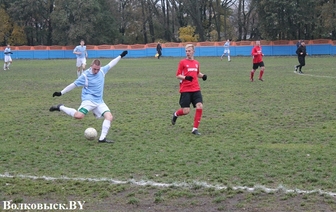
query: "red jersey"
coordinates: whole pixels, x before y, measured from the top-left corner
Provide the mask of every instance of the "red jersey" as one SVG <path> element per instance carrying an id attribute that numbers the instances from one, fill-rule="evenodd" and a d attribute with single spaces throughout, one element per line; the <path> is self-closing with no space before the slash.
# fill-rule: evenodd
<path id="1" fill-rule="evenodd" d="M 184 80 L 180 80 L 180 93 L 187 92 L 193 92 L 200 91 L 200 87 L 198 81 L 198 74 L 200 73 L 199 62 L 196 60 L 195 60 L 184 59 L 180 61 L 178 67 L 176 74 L 176 76 L 180 75 L 187 76 L 192 76 L 193 78 L 193 80 L 192 81 Z"/>
<path id="2" fill-rule="evenodd" d="M 261 46 L 254 46 L 251 53 L 253 57 L 253 63 L 259 63 L 263 61 L 262 56 L 263 58 L 262 50 Z"/>

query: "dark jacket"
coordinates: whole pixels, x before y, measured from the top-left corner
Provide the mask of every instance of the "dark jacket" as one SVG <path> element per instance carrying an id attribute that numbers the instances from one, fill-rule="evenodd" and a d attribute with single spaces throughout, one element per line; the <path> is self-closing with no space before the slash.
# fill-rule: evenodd
<path id="1" fill-rule="evenodd" d="M 158 53 L 161 53 L 162 49 L 161 44 L 157 44 L 157 45 L 156 49 Z"/>
<path id="2" fill-rule="evenodd" d="M 298 56 L 299 57 L 305 57 L 307 54 L 306 50 L 306 46 L 301 46 L 303 45 L 299 46 L 299 48 L 297 48 L 296 53 Z"/>

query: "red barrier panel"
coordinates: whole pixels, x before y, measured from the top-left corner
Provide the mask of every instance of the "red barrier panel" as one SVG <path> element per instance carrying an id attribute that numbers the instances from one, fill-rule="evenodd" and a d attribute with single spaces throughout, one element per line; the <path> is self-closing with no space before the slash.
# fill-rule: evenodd
<path id="1" fill-rule="evenodd" d="M 114 49 L 114 47 L 110 45 L 101 45 L 97 46 L 97 49 L 105 50 L 110 49 Z"/>
<path id="2" fill-rule="evenodd" d="M 31 50 L 48 50 L 49 48 L 49 46 L 45 46 L 42 45 L 38 46 L 33 46 L 32 45 Z"/>
<path id="3" fill-rule="evenodd" d="M 63 46 L 59 46 L 55 45 L 53 46 L 49 46 L 49 49 L 52 50 L 62 50 L 63 48 Z"/>
<path id="4" fill-rule="evenodd" d="M 156 48 L 157 44 L 158 43 L 149 43 L 145 45 L 149 48 Z"/>
<path id="5" fill-rule="evenodd" d="M 157 43 L 150 43 L 146 44 L 140 44 L 128 45 L 124 44 L 110 45 L 86 45 L 88 50 L 121 49 L 137 49 L 152 48 L 156 48 Z M 57 45 L 49 46 L 40 45 L 38 46 L 11 46 L 12 50 L 74 50 L 75 46 L 61 46 Z M 194 44 L 194 46 L 223 46 L 226 41 L 221 41 L 217 42 L 188 42 L 178 43 L 172 42 L 162 43 L 162 47 L 183 47 L 188 44 Z M 297 40 L 277 40 L 273 41 L 261 40 L 261 45 L 296 45 Z M 324 39 L 317 39 L 315 40 L 305 40 L 305 44 L 327 44 L 336 45 L 336 40 Z M 230 46 L 251 46 L 255 45 L 255 41 L 238 41 L 236 42 L 232 41 Z M 5 49 L 7 47 L 5 46 L 0 47 L 0 51 Z"/>
<path id="6" fill-rule="evenodd" d="M 114 49 L 128 49 L 129 48 L 128 45 L 118 44 L 119 45 L 114 45 Z"/>
<path id="7" fill-rule="evenodd" d="M 129 47 L 132 49 L 144 49 L 145 47 L 145 45 L 143 44 L 138 44 L 134 45 L 130 45 Z"/>
<path id="8" fill-rule="evenodd" d="M 68 50 L 74 50 L 76 46 L 64 46 L 63 49 Z"/>
<path id="9" fill-rule="evenodd" d="M 18 46 L 14 49 L 17 50 L 31 50 L 31 46 Z"/>

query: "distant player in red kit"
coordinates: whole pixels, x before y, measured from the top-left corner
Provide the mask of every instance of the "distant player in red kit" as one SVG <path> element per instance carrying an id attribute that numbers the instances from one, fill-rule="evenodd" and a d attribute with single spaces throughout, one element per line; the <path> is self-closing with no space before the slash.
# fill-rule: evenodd
<path id="1" fill-rule="evenodd" d="M 264 73 L 264 68 L 265 70 L 263 59 L 262 59 L 264 55 L 262 52 L 262 49 L 260 45 L 260 41 L 256 41 L 256 46 L 254 46 L 251 53 L 253 57 L 253 67 L 250 74 L 250 81 L 252 82 L 254 81 L 253 76 L 254 78 L 254 74 L 257 68 L 260 67 L 260 71 L 259 78 L 260 81 L 263 81 L 262 77 Z"/>
<path id="2" fill-rule="evenodd" d="M 174 126 L 176 121 L 179 116 L 187 115 L 190 111 L 190 104 L 192 104 L 194 108 L 196 108 L 193 127 L 192 134 L 196 135 L 200 135 L 198 128 L 202 116 L 203 104 L 202 96 L 199 85 L 198 78 L 202 78 L 204 81 L 207 79 L 207 75 L 201 73 L 200 71 L 199 62 L 196 60 L 194 60 L 194 52 L 195 52 L 193 44 L 186 44 L 185 49 L 187 58 L 183 59 L 179 62 L 178 68 L 176 73 L 176 77 L 180 80 L 180 97 L 179 104 L 182 107 L 175 112 L 174 113 L 171 121 Z"/>

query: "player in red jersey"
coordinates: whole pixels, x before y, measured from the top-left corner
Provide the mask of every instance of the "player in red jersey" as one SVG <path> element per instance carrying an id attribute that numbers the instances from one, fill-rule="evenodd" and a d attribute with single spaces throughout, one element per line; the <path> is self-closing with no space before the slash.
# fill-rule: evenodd
<path id="1" fill-rule="evenodd" d="M 178 68 L 176 73 L 176 77 L 180 80 L 180 97 L 179 104 L 182 107 L 175 112 L 174 113 L 171 121 L 174 126 L 176 121 L 179 116 L 187 115 L 190 111 L 190 105 L 191 103 L 196 110 L 194 118 L 194 122 L 192 132 L 192 134 L 196 135 L 200 135 L 198 128 L 202 116 L 203 106 L 202 94 L 201 93 L 198 78 L 202 78 L 204 81 L 207 79 L 207 75 L 201 73 L 200 71 L 199 62 L 196 60 L 194 60 L 194 52 L 195 52 L 193 44 L 186 44 L 185 49 L 187 58 L 183 59 L 179 62 Z"/>
<path id="2" fill-rule="evenodd" d="M 256 46 L 254 46 L 251 53 L 253 57 L 253 67 L 250 74 L 250 81 L 253 82 L 254 73 L 258 67 L 261 67 L 259 76 L 259 80 L 262 81 L 263 81 L 262 77 L 264 73 L 265 68 L 264 65 L 263 58 L 264 54 L 262 53 L 262 49 L 260 45 L 260 41 L 256 41 Z"/>

